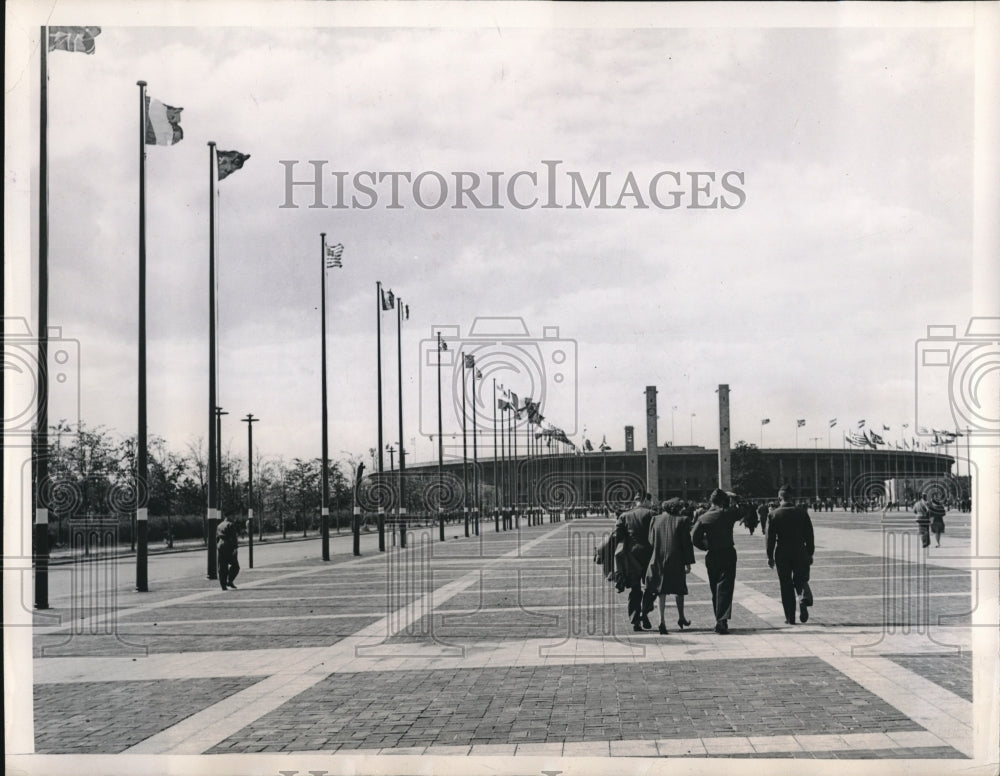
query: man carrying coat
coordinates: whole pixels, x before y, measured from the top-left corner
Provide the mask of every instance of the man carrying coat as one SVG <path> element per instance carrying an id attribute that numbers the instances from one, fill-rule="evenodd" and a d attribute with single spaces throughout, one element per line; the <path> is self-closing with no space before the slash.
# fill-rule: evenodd
<path id="1" fill-rule="evenodd" d="M 805 623 L 809 616 L 808 608 L 813 602 L 809 585 L 810 569 L 815 549 L 813 527 L 806 508 L 794 505 L 792 486 L 785 485 L 779 491 L 779 506 L 771 512 L 767 533 L 767 549 L 768 567 L 777 569 L 781 598 L 787 624 L 795 624 L 796 594 L 798 598 L 801 622 Z"/>
<path id="2" fill-rule="evenodd" d="M 652 548 L 649 542 L 649 530 L 654 513 L 650 506 L 651 498 L 650 493 L 640 493 L 636 498 L 635 506 L 619 516 L 616 525 L 616 540 L 627 554 L 622 569 L 625 573 L 625 586 L 629 587 L 628 612 L 635 632 L 653 628 L 647 616 L 642 610 L 643 578 L 652 553 Z"/>

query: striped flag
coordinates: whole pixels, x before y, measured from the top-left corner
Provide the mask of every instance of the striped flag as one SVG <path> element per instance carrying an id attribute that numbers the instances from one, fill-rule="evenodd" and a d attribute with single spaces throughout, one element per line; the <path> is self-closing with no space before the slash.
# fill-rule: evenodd
<path id="1" fill-rule="evenodd" d="M 144 133 L 145 139 L 145 144 L 166 146 L 173 145 L 183 139 L 183 131 L 180 124 L 182 108 L 173 107 L 146 96 L 145 100 L 146 110 Z"/>
<path id="2" fill-rule="evenodd" d="M 241 169 L 250 156 L 237 151 L 223 151 L 221 150 L 217 152 L 218 173 L 219 182 L 234 172 Z"/>
<path id="3" fill-rule="evenodd" d="M 863 419 L 858 421 L 857 426 L 859 428 L 863 428 L 865 425 L 866 421 Z"/>
<path id="4" fill-rule="evenodd" d="M 797 428 L 800 428 L 805 426 L 806 424 L 806 420 L 804 419 L 799 419 L 795 422 L 797 422 Z"/>
<path id="5" fill-rule="evenodd" d="M 832 428 L 836 426 L 837 424 L 837 419 L 835 418 L 829 420 L 829 427 Z"/>
<path id="6" fill-rule="evenodd" d="M 344 248 L 342 244 L 339 243 L 332 246 L 326 246 L 326 268 L 342 268 L 342 256 Z"/>
<path id="7" fill-rule="evenodd" d="M 48 27 L 48 51 L 64 51 L 77 53 L 93 54 L 95 50 L 95 39 L 101 32 L 101 28 L 94 26 L 81 27 L 67 26 Z"/>
<path id="8" fill-rule="evenodd" d="M 381 309 L 384 311 L 394 309 L 394 297 L 391 291 L 387 293 L 385 289 L 381 289 Z"/>
<path id="9" fill-rule="evenodd" d="M 769 424 L 771 422 L 769 418 L 765 418 L 761 420 L 761 426 Z"/>

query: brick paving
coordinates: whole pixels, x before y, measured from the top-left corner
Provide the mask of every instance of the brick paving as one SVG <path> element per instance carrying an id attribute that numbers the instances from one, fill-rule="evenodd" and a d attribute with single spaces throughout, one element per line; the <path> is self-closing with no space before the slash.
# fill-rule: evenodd
<path id="1" fill-rule="evenodd" d="M 209 751 L 213 752 L 292 750 L 307 740 L 322 750 L 422 745 L 444 745 L 676 738 L 707 736 L 789 734 L 878 732 L 921 730 L 920 726 L 818 659 L 806 658 L 777 662 L 767 659 L 609 665 L 598 672 L 587 666 L 525 667 L 510 666 L 502 669 L 443 671 L 393 671 L 371 675 L 335 674 Z"/>
<path id="2" fill-rule="evenodd" d="M 168 727 L 207 705 L 250 686 L 256 680 L 248 678 L 226 678 L 222 679 L 189 679 L 158 681 L 107 682 L 87 682 L 70 685 L 39 685 L 34 688 L 36 752 L 57 754 L 120 753 L 130 746 Z"/>
<path id="3" fill-rule="evenodd" d="M 971 702 L 973 698 L 972 654 L 899 655 L 889 654 L 884 656 L 910 671 L 923 677 Z"/>
<path id="4" fill-rule="evenodd" d="M 255 548 L 256 569 L 243 568 L 237 591 L 221 592 L 216 584 L 187 573 L 159 581 L 149 595 L 119 589 L 113 628 L 118 637 L 99 637 L 102 609 L 62 597 L 35 627 L 35 745 L 38 752 L 149 753 L 353 752 L 520 755 L 946 759 L 971 756 L 971 657 L 941 644 L 969 646 L 970 574 L 959 560 L 911 555 L 885 559 L 881 525 L 872 515 L 815 514 L 818 548 L 812 572 L 816 603 L 808 625 L 784 626 L 775 573 L 766 567 L 763 538 L 737 530 L 737 586 L 730 637 L 714 635 L 702 552 L 690 578 L 686 612 L 694 627 L 679 633 L 672 599 L 665 610 L 670 634 L 633 633 L 625 615 L 626 597 L 603 580 L 591 559 L 593 544 L 611 528 L 610 520 L 590 519 L 497 533 L 484 521 L 481 536 L 455 540 L 462 527 L 449 526 L 447 543 L 436 542 L 436 529 L 411 532 L 410 548 L 353 559 L 340 538 L 330 562 L 281 560 L 271 544 Z M 949 523 L 948 541 L 961 542 L 962 519 Z M 874 650 L 872 660 L 851 659 L 852 649 Z M 80 715 L 89 696 L 94 713 Z"/>

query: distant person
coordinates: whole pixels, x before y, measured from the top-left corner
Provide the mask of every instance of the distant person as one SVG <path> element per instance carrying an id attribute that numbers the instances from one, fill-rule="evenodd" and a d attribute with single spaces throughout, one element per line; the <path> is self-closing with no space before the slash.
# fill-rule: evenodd
<path id="1" fill-rule="evenodd" d="M 940 547 L 940 536 L 944 531 L 944 524 L 943 519 L 946 513 L 946 509 L 935 494 L 928 497 L 923 497 L 916 502 L 914 509 L 922 546 L 926 548 L 930 546 L 930 531 L 934 529 L 937 542 L 937 546 Z"/>
<path id="2" fill-rule="evenodd" d="M 642 608 L 642 600 L 643 594 L 642 583 L 652 552 L 649 542 L 649 530 L 654 513 L 651 507 L 651 495 L 645 492 L 637 495 L 633 508 L 623 513 L 618 517 L 616 525 L 616 538 L 618 543 L 624 546 L 624 557 L 623 569 L 625 586 L 629 588 L 628 607 L 628 614 L 635 632 L 653 628 Z"/>
<path id="3" fill-rule="evenodd" d="M 781 598 L 787 624 L 795 624 L 797 594 L 801 621 L 806 622 L 809 617 L 808 607 L 814 603 L 809 585 L 810 569 L 815 549 L 813 527 L 808 513 L 804 507 L 793 505 L 791 486 L 784 486 L 779 491 L 779 505 L 771 514 L 767 534 L 767 551 L 768 567 L 777 569 Z"/>
<path id="4" fill-rule="evenodd" d="M 688 592 L 686 577 L 695 561 L 691 535 L 691 523 L 683 513 L 684 505 L 680 499 L 676 498 L 662 503 L 662 512 L 652 518 L 649 533 L 649 542 L 652 554 L 646 571 L 643 601 L 643 613 L 652 611 L 654 599 L 658 599 L 659 622 L 659 634 L 668 634 L 664 613 L 666 595 L 674 594 L 678 614 L 678 627 L 682 630 L 691 624 L 684 616 L 684 598 Z"/>
<path id="5" fill-rule="evenodd" d="M 217 525 L 217 543 L 218 577 L 222 591 L 228 588 L 237 589 L 233 581 L 241 570 L 237 557 L 239 525 L 235 519 L 231 520 L 227 518 Z"/>
<path id="6" fill-rule="evenodd" d="M 757 514 L 762 533 L 766 538 L 767 524 L 771 506 L 767 503 L 761 503 L 757 508 Z"/>
<path id="7" fill-rule="evenodd" d="M 740 511 L 730 508 L 730 498 L 726 492 L 716 488 L 709 497 L 710 508 L 697 517 L 692 533 L 692 540 L 695 547 L 706 551 L 705 563 L 712 595 L 713 609 L 716 621 L 715 633 L 728 634 L 728 621 L 731 617 L 737 561 L 737 555 L 733 538 L 733 527 L 740 519 Z"/>

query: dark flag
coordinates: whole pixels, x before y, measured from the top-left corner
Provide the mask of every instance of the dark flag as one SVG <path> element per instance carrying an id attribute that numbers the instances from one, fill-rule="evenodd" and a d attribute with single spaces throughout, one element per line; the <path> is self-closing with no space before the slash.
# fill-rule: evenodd
<path id="1" fill-rule="evenodd" d="M 218 176 L 219 182 L 234 172 L 241 169 L 250 156 L 237 151 L 225 151 L 217 150 Z"/>

